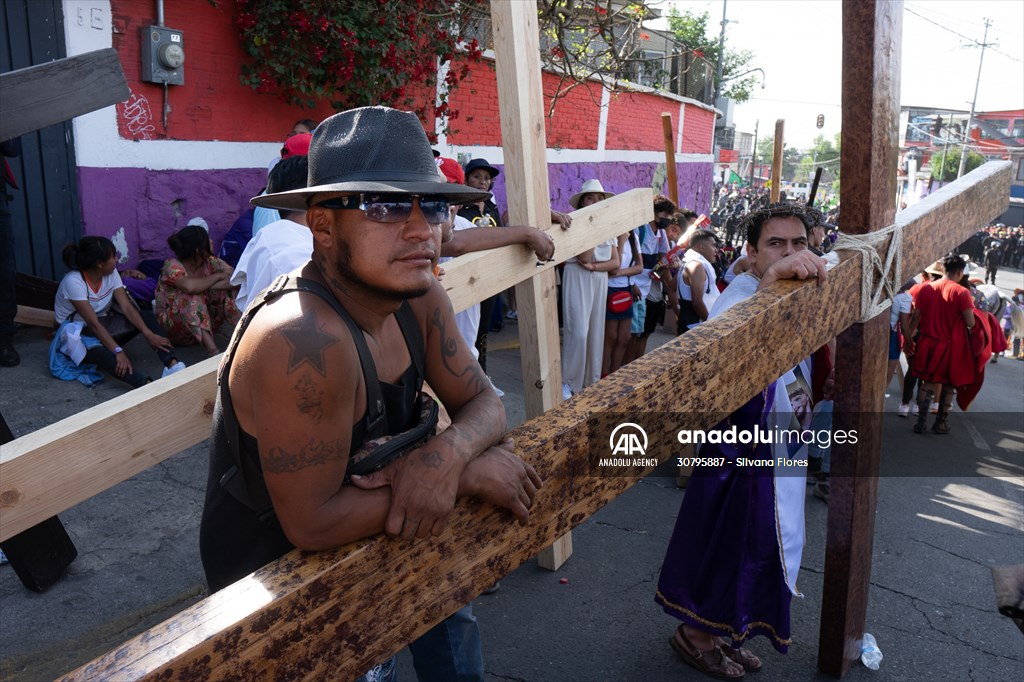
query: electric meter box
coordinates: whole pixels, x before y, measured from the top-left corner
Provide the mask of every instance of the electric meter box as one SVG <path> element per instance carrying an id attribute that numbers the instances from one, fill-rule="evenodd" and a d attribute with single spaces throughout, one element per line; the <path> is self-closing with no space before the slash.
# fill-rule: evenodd
<path id="1" fill-rule="evenodd" d="M 162 26 L 150 26 L 141 28 L 142 42 L 142 81 L 161 84 L 184 85 L 184 71 L 183 66 L 185 58 L 183 40 L 183 32 Z"/>

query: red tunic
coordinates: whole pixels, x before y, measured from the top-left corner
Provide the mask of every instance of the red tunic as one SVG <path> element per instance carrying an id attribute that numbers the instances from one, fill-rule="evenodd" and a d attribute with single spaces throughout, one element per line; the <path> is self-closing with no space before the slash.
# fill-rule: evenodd
<path id="1" fill-rule="evenodd" d="M 963 387 L 974 380 L 974 364 L 962 312 L 974 308 L 973 300 L 968 290 L 953 281 L 944 278 L 919 288 L 914 297 L 914 306 L 920 310 L 919 333 L 913 365 L 913 373 L 923 381 Z"/>

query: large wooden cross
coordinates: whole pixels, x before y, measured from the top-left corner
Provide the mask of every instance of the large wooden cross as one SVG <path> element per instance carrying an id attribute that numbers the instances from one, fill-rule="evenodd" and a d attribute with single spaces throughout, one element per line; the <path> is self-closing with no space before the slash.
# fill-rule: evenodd
<path id="1" fill-rule="evenodd" d="M 614 412 L 687 413 L 692 423 L 660 421 L 647 431 L 652 439 L 670 437 L 679 428 L 711 427 L 717 413 L 733 411 L 792 365 L 841 332 L 837 413 L 880 412 L 884 322 L 877 318 L 860 325 L 861 254 L 848 254 L 821 289 L 810 283 L 780 282 L 710 323 L 667 344 L 514 431 L 518 451 L 547 479 L 526 527 L 512 526 L 503 514 L 471 500 L 459 503 L 442 538 L 411 543 L 376 536 L 329 552 L 293 552 L 71 674 L 66 679 L 197 679 L 289 676 L 353 678 L 397 650 L 587 518 L 637 480 L 591 476 L 587 418 L 592 414 Z M 166 457 L 208 435 L 212 360 L 131 394 L 131 401 L 118 399 L 15 442 L 0 453 L 0 538 L 32 521 L 33 514 L 57 512 L 80 494 L 74 488 L 94 490 L 144 463 Z M 849 0 L 844 5 L 844 230 L 864 233 L 892 222 L 895 173 L 895 131 L 901 6 L 884 0 Z M 837 449 L 834 455 L 819 666 L 838 677 L 856 654 L 853 645 L 862 630 L 870 561 L 879 444 L 877 435 L 856 449 Z M 1004 209 L 1009 191 L 1009 163 L 987 164 L 895 217 L 904 234 L 903 272 L 916 272 Z M 546 213 L 546 198 L 515 195 L 517 183 L 535 183 L 544 166 L 514 169 L 517 151 L 545 133 L 539 103 L 539 72 L 533 71 L 534 87 L 524 82 L 515 101 L 501 100 L 503 115 L 513 117 L 512 133 L 503 126 L 511 202 L 539 224 Z M 573 231 L 553 234 L 559 254 L 575 253 L 649 217 L 648 195 L 613 202 L 619 223 L 603 222 L 594 208 L 575 214 Z M 533 3 L 494 2 L 495 33 L 508 32 L 498 43 L 498 72 L 523 69 L 511 44 L 530 56 L 537 51 L 537 25 Z M 451 267 L 448 276 L 481 299 L 514 277 L 524 281 L 536 273 L 532 262 L 500 266 L 513 251 L 504 249 Z M 540 281 L 518 290 L 534 293 L 523 310 L 546 310 L 535 336 L 551 340 L 553 302 L 549 276 L 541 267 Z M 535 351 L 536 374 L 523 376 L 528 391 L 552 394 L 558 387 L 557 350 Z M 53 456 L 73 444 L 85 462 L 114 461 L 99 473 L 64 482 Z M 163 444 L 146 416 L 181 409 L 173 443 Z M 87 433 L 103 434 L 102 442 L 125 442 L 122 453 L 80 451 Z M 739 372 L 734 358 L 751 356 L 751 347 L 765 350 Z M 63 500 L 47 493 L 53 480 L 60 482 Z M 690 387 L 685 391 L 663 391 L 665 384 Z M 871 425 L 862 414 L 861 429 Z"/>

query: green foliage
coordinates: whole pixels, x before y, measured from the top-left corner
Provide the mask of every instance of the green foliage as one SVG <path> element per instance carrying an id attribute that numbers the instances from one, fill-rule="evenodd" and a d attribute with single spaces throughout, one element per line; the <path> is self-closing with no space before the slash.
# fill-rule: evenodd
<path id="1" fill-rule="evenodd" d="M 783 153 L 782 177 L 785 182 L 793 179 L 796 173 L 798 165 L 801 159 L 801 153 L 794 148 L 783 146 Z M 757 155 L 758 163 L 771 167 L 774 156 L 774 135 L 758 140 L 757 149 Z"/>
<path id="2" fill-rule="evenodd" d="M 274 94 L 286 103 L 312 108 L 326 99 L 338 110 L 361 106 L 383 104 L 411 109 L 425 118 L 430 112 L 448 122 L 459 114 L 448 106 L 446 93 L 437 105 L 431 95 L 428 102 L 417 101 L 415 94 L 435 85 L 438 63 L 450 63 L 445 85 L 453 90 L 468 72 L 468 61 L 479 61 L 482 51 L 474 38 L 459 50 L 468 15 L 483 5 L 483 0 L 361 0 L 357 2 L 338 2 L 334 0 L 237 0 L 238 10 L 236 21 L 242 45 L 251 61 L 242 65 L 241 82 L 260 93 Z"/>
<path id="3" fill-rule="evenodd" d="M 817 135 L 811 148 L 805 152 L 799 162 L 794 177 L 794 182 L 812 182 L 817 166 L 821 166 L 824 170 L 823 175 L 823 181 L 838 175 L 840 152 L 835 146 L 822 135 Z"/>
<path id="4" fill-rule="evenodd" d="M 944 155 L 942 151 L 937 151 L 932 155 L 930 160 L 932 177 L 942 182 L 947 182 L 957 179 L 962 149 L 958 148 L 951 148 Z M 977 168 L 985 162 L 984 156 L 969 150 L 964 172 L 965 174 Z"/>
<path id="5" fill-rule="evenodd" d="M 668 17 L 669 28 L 679 42 L 684 43 L 712 64 L 717 64 L 719 49 L 719 35 L 708 35 L 709 12 L 705 11 L 696 13 L 688 9 L 681 12 L 675 7 L 671 7 Z M 726 40 L 726 47 L 723 58 L 723 80 L 726 84 L 722 91 L 722 96 L 732 99 L 738 103 L 746 102 L 750 97 L 754 86 L 757 82 L 757 77 L 753 75 L 734 80 L 729 80 L 731 76 L 749 69 L 755 54 L 750 50 L 732 50 Z"/>

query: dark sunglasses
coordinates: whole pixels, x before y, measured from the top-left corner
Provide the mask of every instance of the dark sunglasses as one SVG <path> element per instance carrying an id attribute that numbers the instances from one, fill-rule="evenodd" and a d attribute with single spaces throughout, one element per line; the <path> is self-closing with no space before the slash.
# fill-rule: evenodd
<path id="1" fill-rule="evenodd" d="M 411 215 L 415 199 L 417 201 L 426 221 L 431 224 L 440 224 L 450 220 L 449 201 L 443 198 L 405 194 L 359 194 L 334 198 L 315 205 L 320 207 L 339 210 L 362 210 L 370 221 L 384 223 L 398 223 L 407 221 Z"/>

